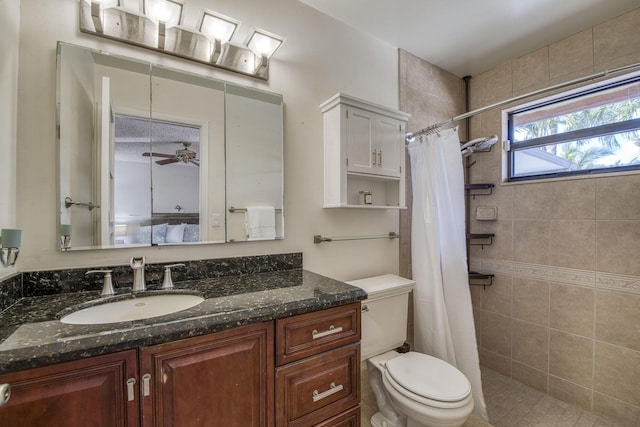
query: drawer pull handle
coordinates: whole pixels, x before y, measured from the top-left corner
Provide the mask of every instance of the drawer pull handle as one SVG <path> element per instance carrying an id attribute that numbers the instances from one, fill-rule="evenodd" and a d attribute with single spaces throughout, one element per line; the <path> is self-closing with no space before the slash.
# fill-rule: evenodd
<path id="1" fill-rule="evenodd" d="M 337 328 L 332 325 L 331 325 L 328 330 L 322 332 L 318 332 L 315 328 L 312 332 L 312 339 L 317 339 L 330 335 L 339 333 L 343 331 L 343 327 L 337 327 Z"/>
<path id="2" fill-rule="evenodd" d="M 135 397 L 134 390 L 134 386 L 136 382 L 137 381 L 133 378 L 129 378 L 126 383 L 127 385 L 127 389 L 128 401 L 134 401 Z"/>
<path id="3" fill-rule="evenodd" d="M 143 390 L 143 396 L 145 397 L 150 395 L 150 384 L 151 376 L 148 372 L 142 376 Z"/>
<path id="4" fill-rule="evenodd" d="M 0 407 L 4 405 L 9 401 L 11 394 L 11 389 L 9 383 L 4 383 L 6 384 L 0 384 Z"/>
<path id="5" fill-rule="evenodd" d="M 321 393 L 316 390 L 313 391 L 313 401 L 314 403 L 318 401 L 336 393 L 342 390 L 343 390 L 343 385 L 337 385 L 337 386 L 332 382 L 329 389 Z"/>

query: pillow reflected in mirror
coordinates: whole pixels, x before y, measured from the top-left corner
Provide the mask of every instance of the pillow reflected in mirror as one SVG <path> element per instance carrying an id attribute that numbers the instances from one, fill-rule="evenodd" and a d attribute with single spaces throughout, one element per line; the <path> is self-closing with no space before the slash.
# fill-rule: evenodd
<path id="1" fill-rule="evenodd" d="M 165 241 L 167 243 L 182 243 L 186 224 L 178 224 L 176 225 L 168 225 L 167 227 Z"/>
<path id="2" fill-rule="evenodd" d="M 166 238 L 168 223 L 149 226 L 141 226 L 137 233 L 137 243 L 150 244 L 162 244 L 166 242 Z"/>
<path id="3" fill-rule="evenodd" d="M 185 226 L 183 238 L 183 242 L 197 242 L 200 240 L 199 233 L 199 225 L 197 224 L 186 224 Z"/>

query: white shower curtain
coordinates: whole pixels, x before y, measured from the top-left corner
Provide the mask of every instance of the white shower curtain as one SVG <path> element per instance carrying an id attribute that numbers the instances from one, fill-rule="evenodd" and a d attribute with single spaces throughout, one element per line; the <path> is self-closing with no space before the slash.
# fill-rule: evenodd
<path id="1" fill-rule="evenodd" d="M 417 140 L 410 143 L 408 149 L 411 161 L 413 192 L 412 225 L 412 260 L 413 278 L 416 282 L 414 293 L 414 338 L 416 350 L 444 360 L 458 368 L 470 381 L 474 398 L 474 412 L 484 419 L 488 419 L 482 390 L 466 259 L 465 213 L 464 198 L 464 177 L 457 126 L 426 137 L 424 143 Z"/>

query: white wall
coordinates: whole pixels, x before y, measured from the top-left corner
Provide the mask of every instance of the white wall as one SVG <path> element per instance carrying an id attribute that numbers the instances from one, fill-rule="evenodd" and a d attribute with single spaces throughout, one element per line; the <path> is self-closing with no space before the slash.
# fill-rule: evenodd
<path id="1" fill-rule="evenodd" d="M 19 16 L 20 0 L 0 0 L 0 28 L 2 28 L 2 37 L 0 37 L 0 85 L 0 135 L 0 228 L 14 228 L 16 219 L 16 111 L 18 71 L 18 46 L 20 21 Z M 16 268 L 4 268 L 0 265 L 0 278 L 16 272 Z"/>
<path id="2" fill-rule="evenodd" d="M 321 14 L 296 0 L 222 0 L 218 1 L 192 0 L 187 2 L 184 22 L 185 26 L 195 26 L 200 9 L 210 8 L 243 21 L 235 37 L 242 43 L 249 29 L 255 25 L 285 36 L 287 40 L 271 61 L 270 79 L 267 83 L 142 49 L 80 33 L 78 27 L 78 0 L 22 0 L 20 44 L 18 118 L 18 224 L 23 227 L 23 249 L 19 263 L 22 270 L 32 270 L 127 263 L 132 255 L 146 255 L 149 262 L 212 258 L 303 251 L 305 268 L 343 280 L 398 271 L 398 240 L 375 240 L 313 244 L 313 234 L 332 236 L 385 234 L 398 229 L 398 211 L 323 210 L 322 119 L 318 105 L 339 91 L 395 108 L 398 104 L 397 50 Z M 283 94 L 285 105 L 285 207 L 286 237 L 284 241 L 209 245 L 179 248 L 122 249 L 63 253 L 57 251 L 56 223 L 55 110 L 55 49 L 57 40 L 110 51 Z"/>

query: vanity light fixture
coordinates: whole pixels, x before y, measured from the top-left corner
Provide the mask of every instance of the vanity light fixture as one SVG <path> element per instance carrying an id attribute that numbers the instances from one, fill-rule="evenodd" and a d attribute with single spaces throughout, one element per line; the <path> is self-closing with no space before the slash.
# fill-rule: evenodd
<path id="1" fill-rule="evenodd" d="M 203 10 L 197 27 L 190 27 L 183 23 L 185 5 L 182 0 L 80 0 L 80 30 L 83 32 L 155 50 L 264 80 L 268 80 L 269 59 L 285 40 L 285 38 L 258 28 L 252 29 L 244 45 L 231 41 L 241 21 L 210 10 Z"/>
<path id="2" fill-rule="evenodd" d="M 183 6 L 181 2 L 174 0 L 143 0 L 143 13 L 153 21 L 157 23 L 162 22 L 166 28 L 174 27 L 180 25 L 182 20 Z"/>
<path id="3" fill-rule="evenodd" d="M 104 29 L 103 24 L 103 9 L 108 8 L 120 7 L 120 0 L 84 0 L 85 3 L 90 5 L 91 17 L 97 32 L 103 33 Z"/>
<path id="4" fill-rule="evenodd" d="M 237 28 L 240 23 L 240 21 L 234 19 L 210 10 L 203 10 L 202 16 L 200 22 L 199 31 L 207 36 L 212 42 L 211 57 L 210 61 L 215 64 L 220 56 L 222 44 L 230 41 Z"/>
<path id="5" fill-rule="evenodd" d="M 143 13 L 158 26 L 158 49 L 165 49 L 165 42 L 167 29 L 179 26 L 181 22 L 183 7 L 182 3 L 172 0 L 143 0 Z"/>
<path id="6" fill-rule="evenodd" d="M 275 34 L 259 28 L 253 27 L 250 32 L 244 45 L 250 49 L 258 56 L 266 56 L 268 60 L 284 42 L 285 38 Z"/>
<path id="7" fill-rule="evenodd" d="M 2 229 L 0 232 L 0 245 L 1 249 L 0 256 L 0 261 L 4 267 L 11 267 L 15 265 L 18 256 L 21 243 L 21 235 L 22 231 L 19 229 Z"/>
<path id="8" fill-rule="evenodd" d="M 256 75 L 262 75 L 268 72 L 268 63 L 269 59 L 284 42 L 284 38 L 275 34 L 259 28 L 253 27 L 250 32 L 244 45 L 251 50 L 256 56 L 256 61 L 254 71 Z"/>

